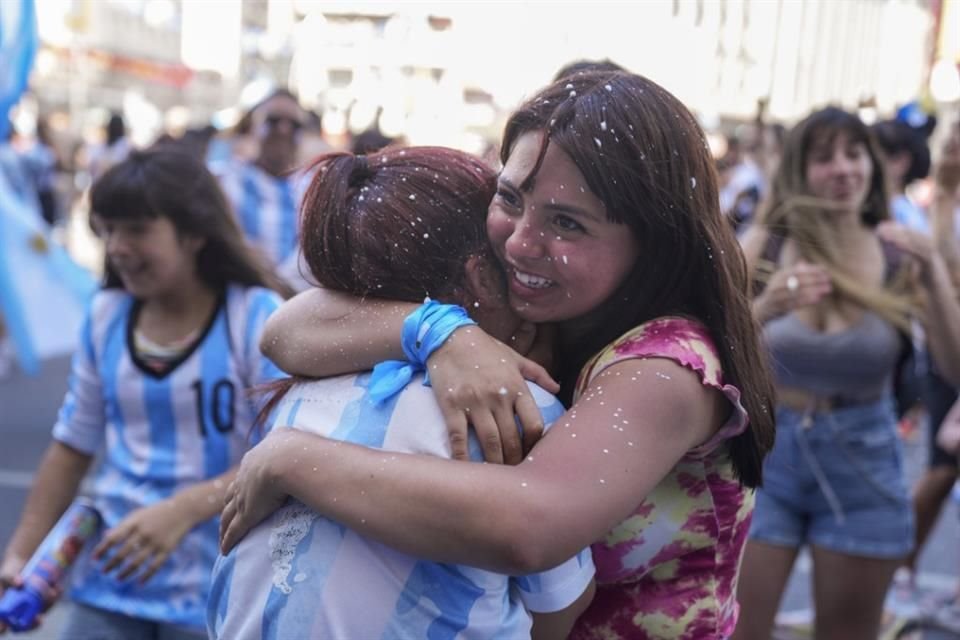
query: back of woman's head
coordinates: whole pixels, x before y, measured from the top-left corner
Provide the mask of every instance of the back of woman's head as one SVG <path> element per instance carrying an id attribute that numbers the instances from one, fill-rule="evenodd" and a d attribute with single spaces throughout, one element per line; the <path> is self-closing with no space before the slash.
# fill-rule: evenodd
<path id="1" fill-rule="evenodd" d="M 766 360 L 761 354 L 758 332 L 749 310 L 746 266 L 732 230 L 720 212 L 717 181 L 713 159 L 702 131 L 690 111 L 665 89 L 644 77 L 624 72 L 579 73 L 555 82 L 521 107 L 507 122 L 501 156 L 505 162 L 519 137 L 530 131 L 545 131 L 541 157 L 521 188 L 534 179 L 549 143 L 558 146 L 574 161 L 592 192 L 604 203 L 609 222 L 625 224 L 632 233 L 639 247 L 637 262 L 620 287 L 597 311 L 600 324 L 575 354 L 565 354 L 565 379 L 575 378 L 584 361 L 622 333 L 648 320 L 669 314 L 688 314 L 705 323 L 716 342 L 727 381 L 740 387 L 754 427 L 733 442 L 734 463 L 741 479 L 751 487 L 759 483 L 761 459 L 773 442 L 772 414 L 773 390 Z"/>
<path id="2" fill-rule="evenodd" d="M 862 220 L 872 226 L 890 217 L 880 155 L 870 130 L 856 115 L 835 107 L 826 107 L 810 114 L 791 129 L 785 139 L 779 167 L 775 175 L 767 211 L 774 214 L 774 219 L 766 218 L 769 223 L 783 224 L 782 216 L 776 216 L 776 209 L 786 206 L 790 210 L 790 201 L 799 198 L 801 203 L 813 195 L 807 182 L 807 167 L 812 151 L 818 146 L 832 144 L 838 135 L 845 134 L 851 143 L 865 145 L 872 168 L 868 193 L 862 209 Z M 828 202 L 820 202 L 821 208 L 831 208 Z"/>
<path id="3" fill-rule="evenodd" d="M 889 156 L 906 153 L 909 158 L 909 165 L 903 177 L 903 187 L 928 176 L 931 168 L 931 155 L 924 131 L 912 128 L 909 124 L 900 120 L 894 119 L 876 123 L 871 129 L 880 148 Z"/>
<path id="4" fill-rule="evenodd" d="M 464 288 L 466 259 L 472 256 L 490 257 L 485 231 L 486 211 L 495 189 L 495 176 L 489 167 L 466 153 L 439 147 L 408 147 L 383 150 L 366 156 L 333 152 L 316 160 L 315 175 L 305 195 L 302 207 L 301 234 L 304 257 L 313 275 L 321 285 L 360 296 L 369 295 L 407 301 L 422 301 L 425 296 L 441 298 Z"/>
<path id="5" fill-rule="evenodd" d="M 174 148 L 158 148 L 150 151 L 134 151 L 123 161 L 112 167 L 92 186 L 90 200 L 92 213 L 104 220 L 123 220 L 164 217 L 169 219 L 179 234 L 204 239 L 204 244 L 197 254 L 196 273 L 207 285 L 216 290 L 222 289 L 229 283 L 280 288 L 278 280 L 266 270 L 261 260 L 248 249 L 226 199 L 216 179 L 200 160 Z M 108 262 L 106 268 L 106 286 L 119 288 L 122 284 Z"/>
<path id="6" fill-rule="evenodd" d="M 474 255 L 492 266 L 494 261 L 485 232 L 486 211 L 495 191 L 495 173 L 481 161 L 465 153 L 441 147 L 390 148 L 365 156 L 339 152 L 319 157 L 313 165 L 314 175 L 301 206 L 301 241 L 304 258 L 318 284 L 358 296 L 372 296 L 419 303 L 427 296 L 458 303 L 467 289 L 466 262 Z M 270 396 L 255 421 L 262 426 L 287 392 L 303 378 L 281 379 L 263 388 Z"/>

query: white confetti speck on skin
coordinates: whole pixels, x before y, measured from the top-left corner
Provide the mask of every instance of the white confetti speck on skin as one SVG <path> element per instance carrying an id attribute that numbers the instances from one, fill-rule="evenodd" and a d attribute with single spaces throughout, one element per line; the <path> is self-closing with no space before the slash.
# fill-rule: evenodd
<path id="1" fill-rule="evenodd" d="M 602 141 L 595 137 L 594 140 L 595 144 L 599 147 L 602 147 Z"/>
<path id="2" fill-rule="evenodd" d="M 601 120 L 600 125 L 602 131 L 607 131 L 607 125 L 606 121 L 602 121 Z"/>

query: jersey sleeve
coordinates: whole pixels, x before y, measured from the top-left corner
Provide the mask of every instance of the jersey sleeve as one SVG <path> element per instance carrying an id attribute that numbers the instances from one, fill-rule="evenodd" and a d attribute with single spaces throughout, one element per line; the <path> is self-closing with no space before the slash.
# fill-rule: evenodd
<path id="1" fill-rule="evenodd" d="M 96 453 L 103 441 L 105 430 L 105 407 L 100 376 L 97 370 L 93 334 L 92 312 L 89 310 L 81 328 L 80 342 L 72 360 L 68 390 L 59 412 L 57 421 L 53 429 L 54 439 L 82 452 L 92 455 Z"/>
<path id="2" fill-rule="evenodd" d="M 281 304 L 281 299 L 276 293 L 266 289 L 258 288 L 251 291 L 248 297 L 247 318 L 243 340 L 243 350 L 244 360 L 248 363 L 247 372 L 247 381 L 250 386 L 254 386 L 287 376 L 268 358 L 262 354 L 259 346 L 265 323 L 269 317 Z"/>
<path id="3" fill-rule="evenodd" d="M 521 600 L 529 611 L 540 613 L 548 613 L 562 610 L 574 603 L 587 588 L 595 573 L 595 569 L 590 548 L 585 548 L 572 558 L 554 568 L 544 572 L 513 578 Z"/>

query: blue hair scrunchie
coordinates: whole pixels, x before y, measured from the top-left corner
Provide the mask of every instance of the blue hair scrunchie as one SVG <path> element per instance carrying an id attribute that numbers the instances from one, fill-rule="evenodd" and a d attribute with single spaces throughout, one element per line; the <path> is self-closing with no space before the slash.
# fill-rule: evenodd
<path id="1" fill-rule="evenodd" d="M 426 371 L 426 361 L 434 351 L 444 344 L 451 334 L 459 327 L 476 324 L 459 305 L 443 304 L 429 299 L 404 319 L 401 340 L 401 344 L 408 361 L 393 360 L 385 361 L 375 366 L 372 372 L 368 388 L 368 397 L 377 407 L 400 391 L 412 380 L 417 371 Z M 424 385 L 430 385 L 428 372 L 424 378 Z"/>

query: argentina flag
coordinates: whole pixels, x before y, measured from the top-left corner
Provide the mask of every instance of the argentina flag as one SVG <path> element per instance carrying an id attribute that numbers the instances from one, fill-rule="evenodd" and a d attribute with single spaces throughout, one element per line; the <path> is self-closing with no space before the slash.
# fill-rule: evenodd
<path id="1" fill-rule="evenodd" d="M 20 367 L 28 374 L 38 374 L 42 359 L 70 353 L 74 350 L 87 301 L 97 286 L 91 275 L 73 262 L 65 250 L 51 239 L 50 230 L 40 215 L 37 199 L 23 173 L 20 157 L 7 141 L 10 109 L 16 104 L 26 87 L 37 44 L 36 18 L 33 0 L 0 0 L 0 140 L 0 321 L 11 341 Z"/>
<path id="2" fill-rule="evenodd" d="M 33 0 L 1 0 L 0 5 L 0 140 L 6 140 L 9 126 L 8 115 L 11 109 L 15 105 L 26 88 L 30 70 L 36 53 L 38 38 L 37 32 L 35 8 Z"/>

